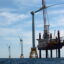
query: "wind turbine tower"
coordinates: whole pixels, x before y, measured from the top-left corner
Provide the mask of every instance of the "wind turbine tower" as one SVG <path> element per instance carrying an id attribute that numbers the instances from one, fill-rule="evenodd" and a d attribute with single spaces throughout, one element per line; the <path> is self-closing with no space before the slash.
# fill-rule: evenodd
<path id="1" fill-rule="evenodd" d="M 8 47 L 9 51 L 9 58 L 11 58 L 11 47 L 10 46 Z"/>
<path id="2" fill-rule="evenodd" d="M 20 58 L 24 58 L 23 53 L 23 41 L 24 40 L 20 39 L 21 49 L 21 53 Z"/>

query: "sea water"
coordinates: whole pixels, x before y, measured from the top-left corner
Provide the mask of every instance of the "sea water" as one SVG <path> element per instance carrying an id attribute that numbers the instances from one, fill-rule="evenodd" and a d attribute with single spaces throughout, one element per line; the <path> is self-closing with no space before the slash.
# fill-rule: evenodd
<path id="1" fill-rule="evenodd" d="M 5 58 L 0 58 L 0 64 L 64 64 L 64 58 L 56 58 L 50 59 L 52 58 L 44 59 L 35 59 L 23 58 L 25 59 L 13 58 L 9 59 Z"/>

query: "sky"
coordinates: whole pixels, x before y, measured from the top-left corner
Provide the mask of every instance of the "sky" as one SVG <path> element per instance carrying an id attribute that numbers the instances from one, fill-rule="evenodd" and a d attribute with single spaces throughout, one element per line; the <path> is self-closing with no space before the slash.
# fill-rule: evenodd
<path id="1" fill-rule="evenodd" d="M 14 58 L 19 58 L 21 53 L 21 49 L 20 46 L 21 48 L 20 39 L 21 37 L 23 40 L 23 50 L 24 48 L 23 52 L 24 50 L 23 54 L 24 52 L 24 57 L 28 58 L 29 56 L 32 45 L 32 17 L 30 13 L 32 11 L 34 11 L 38 9 L 42 6 L 41 1 L 42 0 L 0 0 L 0 58 L 7 58 L 9 57 L 9 53 L 8 48 L 10 44 L 11 48 L 11 57 Z M 48 14 L 47 21 L 49 22 L 50 26 L 49 30 L 51 31 L 49 32 L 53 34 L 53 38 L 54 36 L 54 31 L 56 32 L 55 36 L 57 34 L 57 30 L 60 30 L 61 34 L 61 38 L 62 37 L 64 36 L 64 5 L 57 5 L 49 8 L 47 8 L 47 16 Z M 43 34 L 43 18 L 42 11 L 41 11 L 36 14 L 35 15 L 35 34 L 36 38 L 34 39 L 39 39 L 38 38 L 38 34 L 40 33 Z M 48 6 L 54 4 L 59 4 L 64 3 L 64 0 L 44 0 L 46 1 L 46 5 Z M 64 48 L 62 48 L 61 53 L 62 55 L 60 56 L 64 57 Z M 43 57 L 45 53 L 44 52 L 43 50 L 42 53 Z M 36 41 L 36 48 L 38 44 L 37 40 Z M 53 52 L 55 53 L 55 49 Z M 53 54 L 54 56 L 56 55 L 54 54 Z"/>

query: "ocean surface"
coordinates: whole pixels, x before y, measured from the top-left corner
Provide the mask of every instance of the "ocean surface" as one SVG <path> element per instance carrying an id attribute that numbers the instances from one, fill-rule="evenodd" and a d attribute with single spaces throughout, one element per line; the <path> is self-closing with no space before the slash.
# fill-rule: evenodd
<path id="1" fill-rule="evenodd" d="M 5 58 L 0 58 L 0 64 L 64 64 L 64 58 L 56 58 L 50 59 L 52 58 L 44 59 L 32 59 L 26 58 L 22 59 L 18 58 L 13 58 L 9 59 Z"/>

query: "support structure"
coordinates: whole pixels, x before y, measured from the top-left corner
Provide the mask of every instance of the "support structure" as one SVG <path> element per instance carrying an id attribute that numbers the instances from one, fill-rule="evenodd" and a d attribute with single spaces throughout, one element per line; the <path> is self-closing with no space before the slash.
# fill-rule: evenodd
<path id="1" fill-rule="evenodd" d="M 9 47 L 9 58 L 11 58 L 11 49 L 9 45 L 8 49 Z"/>
<path id="2" fill-rule="evenodd" d="M 34 17 L 34 12 L 33 11 L 31 12 L 32 18 L 32 44 L 33 42 L 32 47 L 33 48 L 35 48 L 35 28 Z"/>
<path id="3" fill-rule="evenodd" d="M 50 49 L 50 56 L 52 59 L 52 49 Z M 52 34 L 50 34 L 50 42 L 52 42 Z"/>
<path id="4" fill-rule="evenodd" d="M 21 53 L 20 58 L 24 58 L 23 51 L 23 41 L 24 40 L 20 39 L 21 49 Z"/>
<path id="5" fill-rule="evenodd" d="M 30 54 L 30 58 L 38 58 L 37 49 L 36 51 L 35 42 L 35 29 L 34 16 L 34 12 L 32 11 L 31 13 L 32 17 L 32 46 Z"/>
<path id="6" fill-rule="evenodd" d="M 56 59 L 58 56 L 58 50 L 56 48 Z"/>
<path id="7" fill-rule="evenodd" d="M 45 2 L 46 1 L 42 0 L 42 7 L 44 8 L 43 11 L 43 15 L 44 27 L 44 34 L 43 35 L 44 39 L 48 39 L 49 37 L 49 24 L 48 26 L 46 20 L 47 22 L 47 12 Z"/>
<path id="8" fill-rule="evenodd" d="M 39 58 L 41 58 L 41 50 L 39 50 Z"/>
<path id="9" fill-rule="evenodd" d="M 48 58 L 48 50 L 46 48 L 46 58 Z"/>
<path id="10" fill-rule="evenodd" d="M 39 58 L 43 58 L 41 56 L 41 50 L 39 50 Z M 39 40 L 41 40 L 41 33 L 39 33 Z"/>
<path id="11" fill-rule="evenodd" d="M 58 30 L 58 45 L 59 43 L 58 50 L 58 58 L 60 58 L 60 32 Z"/>
<path id="12" fill-rule="evenodd" d="M 52 59 L 52 48 L 50 51 L 50 56 Z"/>

